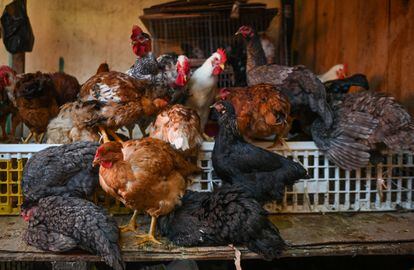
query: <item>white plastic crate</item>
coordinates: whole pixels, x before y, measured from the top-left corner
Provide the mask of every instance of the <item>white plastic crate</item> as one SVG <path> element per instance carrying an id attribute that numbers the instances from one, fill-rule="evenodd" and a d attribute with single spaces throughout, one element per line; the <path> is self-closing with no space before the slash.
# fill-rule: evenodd
<path id="1" fill-rule="evenodd" d="M 290 151 L 277 148 L 271 150 L 300 162 L 308 171 L 311 179 L 301 180 L 290 189 L 288 189 L 282 202 L 269 204 L 267 208 L 272 212 L 298 213 L 319 212 L 371 211 L 387 211 L 399 209 L 414 209 L 414 162 L 413 153 L 406 152 L 395 154 L 388 154 L 384 163 L 354 171 L 346 171 L 338 168 L 324 157 L 313 142 L 288 142 Z M 203 173 L 197 177 L 191 189 L 199 191 L 210 191 L 221 185 L 221 181 L 215 174 L 212 166 L 211 155 L 214 143 L 210 142 L 204 142 L 199 155 L 198 165 L 203 169 Z M 28 158 L 33 153 L 53 145 L 41 144 L 20 145 L 0 145 L 0 160 L 7 160 L 13 158 Z M 272 143 L 257 143 L 258 146 L 266 147 Z M 0 178 L 0 183 L 7 180 Z M 386 187 L 381 189 L 382 182 Z"/>
<path id="2" fill-rule="evenodd" d="M 291 188 L 286 190 L 285 196 L 282 202 L 267 205 L 267 209 L 271 212 L 300 213 L 319 212 L 371 211 L 387 211 L 399 209 L 414 209 L 414 174 L 413 153 L 386 154 L 386 161 L 376 166 L 372 166 L 354 171 L 346 171 L 339 168 L 332 163 L 321 153 L 313 142 L 288 142 L 290 151 L 278 148 L 268 149 L 300 162 L 308 171 L 310 179 L 301 180 Z M 203 168 L 204 172 L 194 184 L 193 189 L 205 191 L 210 191 L 221 184 L 221 180 L 214 174 L 211 158 L 214 143 L 205 142 L 202 147 L 199 157 L 199 165 Z M 271 143 L 257 143 L 257 145 L 265 148 L 271 145 Z M 383 182 L 386 187 L 381 188 Z"/>

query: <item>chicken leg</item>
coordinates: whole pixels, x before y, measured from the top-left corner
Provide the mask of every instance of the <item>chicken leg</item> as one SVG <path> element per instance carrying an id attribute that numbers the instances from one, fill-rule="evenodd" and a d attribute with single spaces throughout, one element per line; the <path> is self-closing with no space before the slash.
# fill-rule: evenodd
<path id="1" fill-rule="evenodd" d="M 162 243 L 155 239 L 155 234 L 157 219 L 157 218 L 153 216 L 152 215 L 151 220 L 150 230 L 148 234 L 137 235 L 136 237 L 139 238 L 136 243 L 139 245 L 143 244 L 147 242 L 151 242 L 155 244 L 162 244 Z"/>
<path id="2" fill-rule="evenodd" d="M 113 130 L 108 129 L 109 136 L 110 134 L 115 140 L 116 141 L 121 143 L 122 145 L 123 141 Z"/>
<path id="3" fill-rule="evenodd" d="M 30 132 L 26 139 L 23 141 L 23 144 L 28 144 L 30 140 L 33 136 L 33 132 Z"/>
<path id="4" fill-rule="evenodd" d="M 103 140 L 104 143 L 109 142 L 110 142 L 107 132 L 106 132 L 104 127 L 100 126 L 99 125 L 99 130 L 102 136 Z"/>
<path id="5" fill-rule="evenodd" d="M 119 226 L 120 231 L 123 232 L 127 232 L 131 231 L 132 232 L 136 232 L 137 228 L 137 224 L 136 220 L 138 215 L 138 211 L 136 210 L 134 210 L 134 212 L 128 224 L 121 226 Z"/>

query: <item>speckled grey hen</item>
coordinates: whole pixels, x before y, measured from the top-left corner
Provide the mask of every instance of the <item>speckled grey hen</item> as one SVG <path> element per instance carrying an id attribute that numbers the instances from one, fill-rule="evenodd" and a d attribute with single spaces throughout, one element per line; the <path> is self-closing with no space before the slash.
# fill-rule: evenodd
<path id="1" fill-rule="evenodd" d="M 118 228 L 115 220 L 107 214 L 104 209 L 95 205 L 91 202 L 78 198 L 71 197 L 67 198 L 58 196 L 51 196 L 41 199 L 37 204 L 29 205 L 22 209 L 22 215 L 25 220 L 29 222 L 28 227 L 23 236 L 23 240 L 28 244 L 43 250 L 55 252 L 63 252 L 78 248 L 97 254 L 102 257 L 105 262 L 116 270 L 121 270 L 125 269 L 118 244 L 119 236 Z"/>
<path id="2" fill-rule="evenodd" d="M 29 159 L 24 169 L 22 181 L 22 185 L 23 195 L 25 199 L 24 203 L 35 202 L 44 197 L 53 195 L 66 196 L 87 197 L 91 195 L 98 183 L 99 178 L 98 174 L 99 168 L 92 168 L 92 162 L 97 148 L 100 144 L 93 142 L 75 142 L 75 143 L 59 146 L 50 147 L 36 153 Z"/>
<path id="3" fill-rule="evenodd" d="M 321 119 L 316 119 L 312 125 L 312 135 L 316 144 L 327 156 L 330 160 L 343 169 L 355 169 L 367 166 L 370 160 L 373 164 L 380 163 L 383 159 L 381 154 L 381 150 L 389 149 L 394 151 L 409 150 L 414 150 L 414 123 L 409 113 L 392 97 L 382 93 L 369 91 L 362 91 L 360 92 L 347 94 L 339 93 L 331 93 L 332 99 L 330 102 L 334 112 L 334 123 L 332 127 L 328 129 L 324 126 Z"/>

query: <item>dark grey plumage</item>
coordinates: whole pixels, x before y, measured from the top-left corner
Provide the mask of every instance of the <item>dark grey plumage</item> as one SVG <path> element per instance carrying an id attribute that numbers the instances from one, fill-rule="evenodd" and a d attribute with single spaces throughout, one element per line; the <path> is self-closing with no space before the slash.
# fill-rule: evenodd
<path id="1" fill-rule="evenodd" d="M 220 179 L 227 183 L 240 186 L 254 198 L 261 203 L 282 199 L 286 186 L 292 185 L 297 181 L 308 177 L 307 172 L 300 164 L 282 156 L 255 146 L 246 142 L 240 134 L 237 125 L 236 115 L 233 105 L 227 101 L 221 101 L 215 104 L 223 107 L 219 113 L 219 133 L 216 137 L 212 155 L 212 161 L 215 172 Z"/>
<path id="2" fill-rule="evenodd" d="M 241 188 L 237 187 L 227 186 L 215 190 L 211 193 L 197 192 L 187 191 L 182 200 L 182 204 L 169 214 L 159 218 L 158 226 L 162 234 L 175 244 L 181 246 L 209 246 L 233 244 L 238 244 L 245 245 L 252 251 L 262 255 L 265 259 L 270 260 L 278 257 L 285 247 L 285 244 L 279 233 L 278 229 L 267 219 L 267 212 L 251 197 L 246 194 Z"/>
<path id="3" fill-rule="evenodd" d="M 99 169 L 92 167 L 92 162 L 97 148 L 100 144 L 93 142 L 75 142 L 75 143 L 58 146 L 50 147 L 34 154 L 28 161 L 24 168 L 22 182 L 22 189 L 25 202 L 35 202 L 41 198 L 53 195 L 64 196 L 88 197 L 93 193 L 98 183 L 99 177 L 98 173 Z"/>
<path id="4" fill-rule="evenodd" d="M 312 126 L 312 135 L 315 142 L 320 149 L 323 150 L 330 160 L 340 167 L 346 169 L 355 169 L 367 166 L 370 160 L 374 164 L 381 161 L 378 157 L 381 150 L 388 149 L 395 151 L 408 150 L 414 150 L 414 124 L 410 115 L 395 99 L 382 93 L 367 91 L 362 91 L 357 93 L 332 95 L 331 105 L 334 111 L 334 125 L 328 129 L 323 125 L 321 119 L 316 119 Z"/>
<path id="5" fill-rule="evenodd" d="M 105 262 L 116 270 L 126 269 L 118 245 L 119 233 L 116 221 L 106 213 L 104 209 L 95 205 L 91 202 L 78 198 L 68 198 L 57 196 L 50 196 L 39 200 L 38 204 L 22 209 L 24 215 L 30 216 L 28 228 L 23 235 L 24 241 L 28 244 L 43 250 L 57 252 L 63 252 L 71 250 L 75 248 L 80 248 L 99 255 Z"/>

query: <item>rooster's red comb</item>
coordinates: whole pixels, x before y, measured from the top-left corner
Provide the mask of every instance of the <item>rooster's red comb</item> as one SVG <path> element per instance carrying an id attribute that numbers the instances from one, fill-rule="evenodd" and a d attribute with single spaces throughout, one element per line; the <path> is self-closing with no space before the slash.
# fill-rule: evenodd
<path id="1" fill-rule="evenodd" d="M 13 69 L 6 65 L 2 65 L 1 67 L 0 65 L 0 73 L 11 73 L 16 74 L 16 73 Z"/>
<path id="2" fill-rule="evenodd" d="M 143 33 L 142 29 L 137 25 L 133 25 L 132 30 L 131 38 L 133 38 L 135 36 L 139 35 Z"/>
<path id="3" fill-rule="evenodd" d="M 220 62 L 221 63 L 223 64 L 226 63 L 227 59 L 226 53 L 224 49 L 220 48 L 219 49 L 218 47 L 217 52 L 220 56 L 221 57 Z"/>

